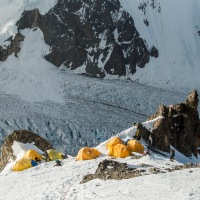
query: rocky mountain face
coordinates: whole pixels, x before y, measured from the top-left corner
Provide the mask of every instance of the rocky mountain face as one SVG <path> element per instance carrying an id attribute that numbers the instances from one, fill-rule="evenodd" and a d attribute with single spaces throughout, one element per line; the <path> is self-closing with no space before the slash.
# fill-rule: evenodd
<path id="1" fill-rule="evenodd" d="M 178 104 L 168 106 L 160 105 L 158 111 L 153 115 L 148 118 L 148 120 L 154 119 L 160 116 L 163 116 L 154 123 L 152 133 L 140 124 L 138 124 L 138 128 L 144 140 L 148 142 L 154 147 L 160 150 L 168 152 L 170 151 L 170 145 L 171 145 L 184 155 L 190 157 L 193 155 L 197 157 L 199 153 L 198 148 L 200 145 L 200 122 L 198 113 L 197 109 L 198 105 L 198 95 L 196 89 L 189 94 L 189 95 L 185 102 Z M 148 139 L 151 138 L 151 141 Z"/>
<path id="2" fill-rule="evenodd" d="M 43 138 L 32 132 L 25 130 L 18 130 L 20 131 L 15 131 L 5 138 L 1 147 L 0 166 L 0 170 L 2 167 L 2 169 L 6 166 L 10 159 L 16 159 L 13 153 L 13 151 L 12 146 L 14 141 L 20 142 L 23 143 L 34 143 L 37 147 L 43 151 L 53 148 L 51 144 Z"/>
<path id="3" fill-rule="evenodd" d="M 136 29 L 132 17 L 121 6 L 119 0 L 58 0 L 57 5 L 44 15 L 40 14 L 39 10 L 25 11 L 17 22 L 18 32 L 26 28 L 29 28 L 34 30 L 38 28 L 43 32 L 45 43 L 50 46 L 50 53 L 44 56 L 46 60 L 59 67 L 63 64 L 67 67 L 72 70 L 79 68 L 80 72 L 96 77 L 105 77 L 106 74 L 123 76 L 128 73 L 132 74 L 136 72 L 136 66 L 143 68 L 149 61 L 151 56 L 158 57 L 158 50 L 154 46 L 148 48 L 144 40 L 140 36 Z M 12 47 L 10 46 L 0 48 L 0 61 L 4 61 L 7 57 L 3 55 Z"/>
<path id="4" fill-rule="evenodd" d="M 24 37 L 25 38 L 22 34 L 18 33 L 16 35 L 12 37 L 12 36 L 6 40 L 10 42 L 10 45 L 5 48 L 4 48 L 0 46 L 0 61 L 5 61 L 8 57 L 9 56 L 13 54 L 17 57 L 17 53 L 19 53 L 21 49 L 20 46 L 21 42 L 24 41 Z"/>

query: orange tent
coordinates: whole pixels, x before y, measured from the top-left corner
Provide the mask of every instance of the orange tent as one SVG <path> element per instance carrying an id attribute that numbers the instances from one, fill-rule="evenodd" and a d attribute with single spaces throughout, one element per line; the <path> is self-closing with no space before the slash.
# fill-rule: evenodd
<path id="1" fill-rule="evenodd" d="M 91 148 L 91 149 L 95 155 L 97 157 L 101 155 L 101 151 L 100 153 L 97 149 L 94 148 Z"/>
<path id="2" fill-rule="evenodd" d="M 36 151 L 32 149 L 31 149 L 27 151 L 26 150 L 25 156 L 24 154 L 23 158 L 29 158 L 37 162 L 37 161 L 41 161 L 42 160 L 42 156 Z"/>
<path id="3" fill-rule="evenodd" d="M 137 140 L 132 139 L 128 141 L 127 145 L 131 151 L 141 153 L 145 152 L 144 151 L 144 146 Z"/>
<path id="4" fill-rule="evenodd" d="M 121 138 L 117 137 L 113 137 L 115 138 L 111 138 L 106 144 L 106 147 L 108 150 L 118 144 L 123 144 L 123 140 L 122 142 Z"/>
<path id="5" fill-rule="evenodd" d="M 95 159 L 102 153 L 100 152 L 96 149 L 94 148 L 85 147 L 80 149 L 76 158 L 76 160 L 88 160 Z"/>
<path id="6" fill-rule="evenodd" d="M 133 155 L 130 150 L 126 145 L 122 144 L 118 144 L 114 146 L 115 147 L 110 148 L 109 155 L 112 156 L 119 158 L 124 158 L 130 156 L 132 156 Z"/>

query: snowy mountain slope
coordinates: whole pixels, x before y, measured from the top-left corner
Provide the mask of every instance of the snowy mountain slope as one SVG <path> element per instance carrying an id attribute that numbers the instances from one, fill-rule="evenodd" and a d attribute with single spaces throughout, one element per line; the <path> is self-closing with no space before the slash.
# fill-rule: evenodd
<path id="1" fill-rule="evenodd" d="M 149 175 L 123 180 L 109 180 L 105 181 L 98 179 L 96 179 L 84 184 L 79 184 L 85 174 L 94 173 L 94 172 L 102 158 L 95 160 L 80 162 L 74 161 L 74 158 L 70 158 L 63 161 L 63 166 L 59 167 L 54 167 L 55 163 L 45 163 L 30 169 L 17 173 L 12 172 L 10 173 L 0 174 L 0 185 L 2 189 L 1 196 L 4 200 L 25 199 L 30 200 L 35 199 L 54 200 L 52 199 L 62 200 L 71 199 L 69 200 L 96 199 L 102 200 L 104 199 L 108 200 L 115 199 L 121 199 L 125 198 L 130 200 L 134 198 L 138 200 L 142 198 L 151 200 L 160 199 L 164 200 L 171 199 L 175 200 L 180 199 L 188 200 L 191 199 L 198 200 L 200 196 L 199 191 L 199 179 L 197 177 L 199 173 L 199 169 L 192 169 L 193 173 L 189 173 L 190 169 L 183 170 L 165 174 Z M 130 163 L 128 164 L 135 166 L 142 163 L 151 164 L 157 166 L 170 167 L 168 162 L 161 164 L 161 161 L 155 159 L 147 158 L 141 161 L 135 161 L 132 159 L 121 159 L 117 161 Z"/>
<path id="2" fill-rule="evenodd" d="M 185 169 L 172 172 L 167 172 L 167 169 L 172 169 L 176 167 L 184 165 L 178 162 L 172 162 L 167 158 L 153 154 L 152 155 L 143 157 L 139 159 L 133 159 L 131 156 L 123 159 L 114 159 L 119 162 L 127 163 L 129 167 L 145 170 L 144 175 L 139 177 L 121 180 L 104 180 L 96 179 L 80 185 L 80 182 L 84 176 L 90 173 L 94 173 L 99 163 L 105 159 L 111 159 L 104 155 L 96 159 L 87 161 L 75 161 L 75 157 L 68 156 L 69 158 L 62 160 L 62 166 L 55 167 L 55 162 L 41 163 L 37 166 L 20 172 L 13 172 L 8 169 L 0 174 L 1 198 L 6 200 L 23 199 L 31 200 L 36 199 L 52 200 L 54 199 L 61 200 L 72 199 L 76 200 L 89 199 L 109 200 L 116 199 L 150 199 L 148 200 L 160 199 L 164 200 L 171 199 L 175 200 L 180 199 L 188 200 L 191 199 L 197 200 L 200 196 L 199 189 L 199 180 L 197 177 L 199 173 L 199 168 Z M 14 145 L 13 150 L 19 154 L 22 150 L 23 144 L 19 145 Z M 160 169 L 166 173 L 151 174 L 150 171 L 153 168 Z M 99 150 L 103 150 L 104 146 L 103 144 Z M 29 143 L 25 146 L 28 147 Z"/>
<path id="3" fill-rule="evenodd" d="M 200 84 L 198 80 L 200 59 L 198 55 L 200 50 L 200 27 L 199 23 L 200 17 L 198 10 L 199 10 L 200 4 L 198 0 L 190 1 L 185 0 L 183 1 L 178 0 L 174 1 L 154 0 L 147 0 L 143 1 L 139 0 L 134 1 L 128 0 L 120 1 L 122 6 L 120 12 L 127 11 L 131 14 L 132 18 L 141 38 L 145 39 L 147 47 L 149 51 L 154 45 L 158 50 L 159 54 L 158 58 L 151 58 L 147 67 L 143 68 L 138 67 L 135 74 L 131 75 L 127 72 L 127 76 L 130 76 L 132 80 L 136 80 L 142 83 L 161 88 L 186 92 L 195 88 L 199 90 Z M 9 38 L 13 34 L 17 32 L 17 27 L 14 25 L 24 10 L 31 10 L 37 7 L 42 15 L 46 14 L 52 7 L 56 5 L 57 1 L 53 0 L 48 3 L 45 1 L 26 1 L 18 0 L 17 5 L 12 1 L 2 3 L 1 11 L 10 10 L 10 15 L 2 11 L 2 22 L 0 25 L 1 31 L 0 44 L 5 44 L 5 40 Z M 82 1 L 77 1 L 78 6 L 82 5 L 84 7 L 76 13 L 81 19 L 86 15 L 85 10 L 89 1 L 84 4 Z M 84 67 L 87 64 L 83 64 L 82 67 L 76 69 L 76 73 L 85 73 Z M 99 48 L 103 45 L 105 49 L 105 41 L 102 34 L 102 38 Z M 87 58 L 89 59 L 93 59 L 93 65 L 95 60 L 93 55 Z M 99 59 L 99 65 L 103 64 L 100 61 L 103 57 L 102 54 Z M 92 54 L 92 49 L 90 48 L 86 50 Z M 43 55 L 49 55 L 45 51 Z M 116 38 L 116 31 L 113 32 Z M 110 77 L 109 72 L 106 77 Z M 48 59 L 52 60 L 51 55 Z M 106 3 L 110 5 L 108 0 Z M 111 45 L 106 47 L 111 48 Z M 115 71 L 116 69 L 111 69 Z"/>
<path id="4" fill-rule="evenodd" d="M 16 34 L 17 32 L 17 28 L 15 25 L 15 24 L 24 10 L 31 10 L 37 7 L 40 11 L 43 15 L 44 14 L 57 3 L 57 0 L 46 0 L 42 1 L 36 0 L 1 0 L 0 3 L 0 19 L 1 17 L 0 24 L 0 44 L 3 44 L 5 40 L 7 40 L 12 34 Z"/>
<path id="5" fill-rule="evenodd" d="M 92 146 L 109 137 L 115 132 L 117 133 L 131 126 L 133 122 L 143 121 L 150 115 L 154 113 L 160 103 L 167 105 L 177 103 L 185 100 L 186 94 L 171 92 L 130 81 L 125 78 L 120 78 L 120 80 L 98 79 L 91 78 L 74 74 L 73 72 L 61 67 L 57 68 L 43 58 L 43 55 L 49 52 L 49 48 L 44 42 L 44 38 L 42 33 L 39 29 L 35 30 L 26 29 L 21 32 L 25 35 L 25 39 L 21 44 L 21 50 L 18 54 L 18 58 L 12 55 L 4 62 L 0 62 L 0 86 L 1 90 L 0 95 L 1 102 L 0 107 L 0 145 L 5 137 L 14 130 L 19 129 L 27 129 L 39 134 L 49 140 L 53 145 L 59 149 L 73 154 L 77 151 L 79 147 L 87 145 Z M 43 15 L 58 2 L 56 1 L 51 1 L 19 0 L 17 1 L 0 1 L 0 19 L 0 42 L 1 44 L 11 35 L 17 31 L 15 24 L 24 9 L 29 10 L 38 7 Z"/>
<path id="6" fill-rule="evenodd" d="M 153 45 L 155 45 L 159 52 L 159 57 L 155 59 L 151 59 L 147 67 L 143 69 L 138 68 L 136 74 L 131 78 L 134 80 L 139 80 L 139 82 L 164 88 L 169 88 L 177 90 L 187 91 L 193 88 L 200 88 L 199 76 L 200 72 L 200 60 L 199 56 L 200 50 L 200 38 L 199 34 L 200 18 L 199 10 L 200 8 L 200 2 L 197 0 L 190 1 L 184 0 L 167 1 L 163 0 L 143 0 L 145 1 L 137 0 L 120 0 L 122 5 L 133 17 L 137 29 L 141 35 L 146 41 L 149 48 Z M 143 20 L 147 20 L 149 24 L 148 27 Z"/>
<path id="7" fill-rule="evenodd" d="M 132 8 L 136 9 L 140 1 L 131 1 L 123 0 L 122 4 L 132 15 L 136 15 L 134 20 L 140 33 L 147 40 L 148 48 L 153 44 L 159 48 L 159 59 L 153 59 L 149 64 L 149 69 L 155 66 L 154 70 L 149 75 L 145 74 L 147 69 L 137 70 L 143 78 L 137 77 L 136 83 L 121 77 L 121 80 L 95 79 L 77 75 L 62 67 L 58 69 L 42 58 L 50 49 L 44 42 L 43 35 L 39 29 L 34 31 L 25 29 L 23 33 L 26 38 L 21 44 L 21 50 L 17 58 L 13 55 L 9 57 L 7 61 L 0 63 L 0 145 L 3 140 L 12 130 L 21 129 L 30 130 L 42 136 L 52 143 L 56 149 L 74 156 L 81 146 L 94 146 L 108 138 L 115 133 L 119 133 L 128 127 L 134 122 L 143 121 L 156 110 L 160 103 L 167 105 L 184 101 L 187 93 L 172 92 L 158 88 L 173 88 L 174 84 L 177 88 L 182 87 L 181 82 L 173 82 L 169 87 L 164 85 L 169 77 L 162 75 L 167 74 L 171 77 L 167 64 L 174 63 L 169 59 L 174 58 L 174 49 L 166 50 L 168 53 L 166 59 L 162 52 L 163 44 L 168 44 L 169 32 L 165 32 L 166 40 L 161 44 L 153 35 L 154 31 L 148 32 L 149 28 L 153 22 L 148 18 L 150 24 L 147 28 L 138 22 L 143 23 L 144 16 L 139 9 L 132 13 Z M 53 162 L 43 163 L 33 168 L 17 173 L 8 171 L 0 174 L 1 199 L 42 199 L 47 200 L 60 199 L 125 199 L 196 199 L 200 199 L 199 188 L 199 169 L 192 169 L 192 174 L 189 169 L 165 174 L 148 175 L 121 181 L 112 180 L 106 181 L 97 179 L 81 185 L 79 183 L 86 174 L 94 172 L 99 162 L 108 157 L 101 157 L 95 160 L 80 162 L 75 161 L 73 156 L 63 161 L 63 166 L 59 168 L 55 167 Z M 29 10 L 39 7 L 40 13 L 44 14 L 56 4 L 56 0 L 11 0 L 0 0 L 0 44 L 6 44 L 10 41 L 4 42 L 8 37 L 17 31 L 16 23 L 24 9 Z M 117 161 L 126 162 L 131 166 L 136 166 L 142 163 L 153 165 L 154 167 L 167 168 L 183 164 L 176 162 L 170 163 L 168 159 L 156 156 L 147 156 L 137 160 L 129 158 L 125 159 L 117 159 Z M 182 76 L 185 81 L 183 91 L 194 87 L 198 88 L 198 82 L 195 75 L 186 68 L 187 64 L 182 64 L 185 71 Z M 166 70 L 159 68 L 158 61 L 167 66 Z M 175 63 L 180 67 L 180 54 Z M 197 84 L 189 79 L 191 73 Z M 163 11 L 164 1 L 160 1 Z M 198 75 L 198 69 L 194 68 L 196 73 Z M 149 86 L 155 84 L 157 88 Z M 196 15 L 190 14 L 196 19 Z M 145 83 L 149 85 L 137 83 L 139 82 Z M 176 69 L 173 74 L 176 75 Z"/>

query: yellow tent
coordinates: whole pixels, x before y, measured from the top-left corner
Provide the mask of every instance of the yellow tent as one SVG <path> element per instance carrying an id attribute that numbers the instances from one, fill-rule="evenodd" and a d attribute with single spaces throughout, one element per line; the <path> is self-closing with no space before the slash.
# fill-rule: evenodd
<path id="1" fill-rule="evenodd" d="M 113 137 L 115 138 L 111 138 L 106 144 L 106 147 L 108 150 L 118 144 L 123 144 L 123 140 L 122 142 L 121 138 L 117 137 Z"/>
<path id="2" fill-rule="evenodd" d="M 139 141 L 132 139 L 128 141 L 127 145 L 131 151 L 141 153 L 145 152 L 144 151 L 144 147 Z"/>
<path id="3" fill-rule="evenodd" d="M 42 160 L 42 156 L 36 151 L 32 149 L 31 149 L 27 151 L 26 151 L 25 155 L 22 157 L 27 158 L 29 158 L 37 162 L 37 161 L 41 161 Z"/>
<path id="4" fill-rule="evenodd" d="M 130 150 L 126 145 L 122 144 L 118 144 L 113 147 L 109 149 L 109 156 L 113 156 L 119 158 L 124 158 L 130 156 L 132 156 L 133 155 Z"/>
<path id="5" fill-rule="evenodd" d="M 13 171 L 21 171 L 32 167 L 36 165 L 37 163 L 29 158 L 23 158 L 18 161 L 16 163 L 12 168 Z M 33 162 L 35 163 L 32 163 Z"/>
<path id="6" fill-rule="evenodd" d="M 78 153 L 76 159 L 77 160 L 88 160 L 95 159 L 102 153 L 100 152 L 96 149 L 95 148 L 83 147 L 85 148 L 81 148 Z"/>
<path id="7" fill-rule="evenodd" d="M 63 158 L 64 155 L 62 153 L 52 149 L 51 149 L 47 150 L 47 152 L 48 156 L 51 161 L 60 159 L 64 159 Z"/>

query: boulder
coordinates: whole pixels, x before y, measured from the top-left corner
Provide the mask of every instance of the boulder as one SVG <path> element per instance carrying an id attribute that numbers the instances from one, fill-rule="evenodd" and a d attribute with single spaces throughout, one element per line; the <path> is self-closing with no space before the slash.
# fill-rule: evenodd
<path id="1" fill-rule="evenodd" d="M 105 180 L 114 179 L 118 180 L 127 179 L 140 176 L 147 170 L 145 170 L 134 168 L 129 168 L 127 164 L 128 163 L 120 163 L 112 160 L 108 160 L 106 159 L 99 163 L 99 164 L 94 174 L 89 174 L 83 177 L 83 180 L 79 183 L 85 183 L 94 179 L 101 179 Z"/>

